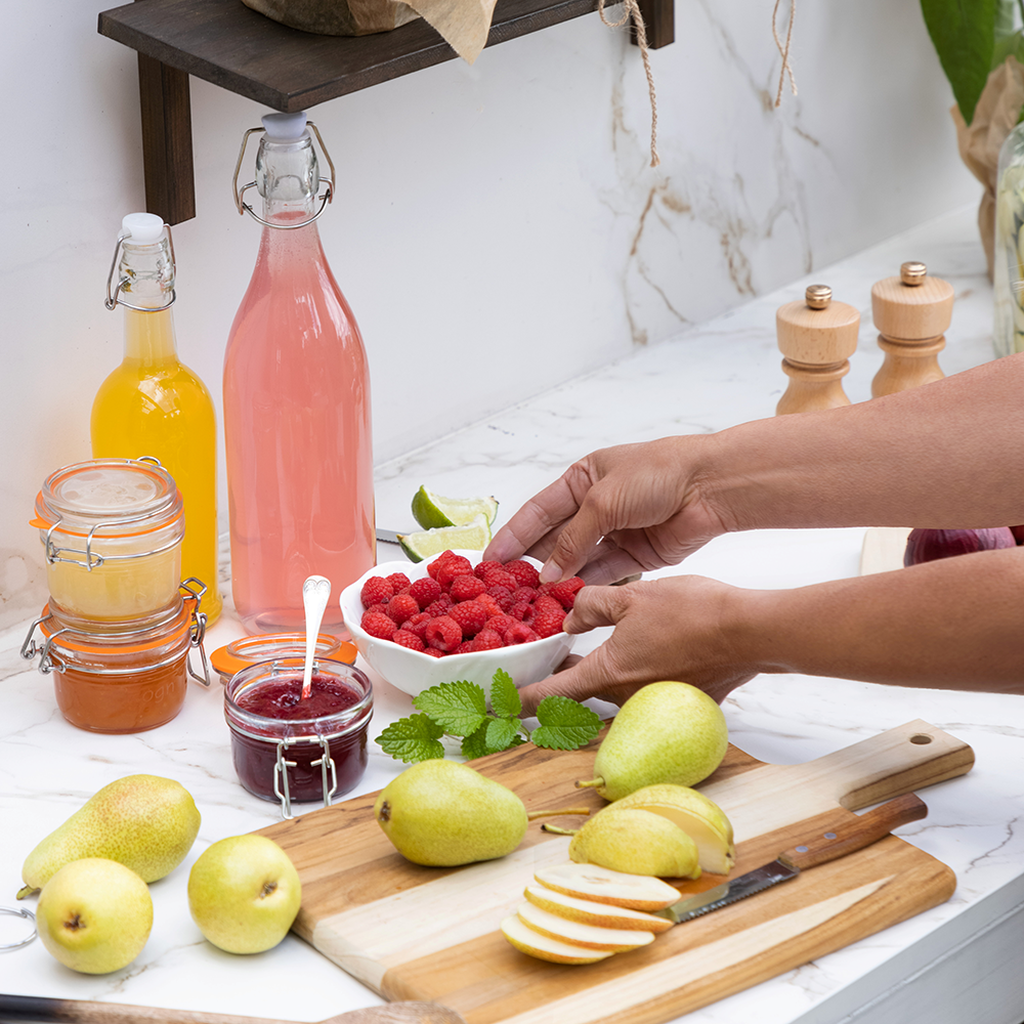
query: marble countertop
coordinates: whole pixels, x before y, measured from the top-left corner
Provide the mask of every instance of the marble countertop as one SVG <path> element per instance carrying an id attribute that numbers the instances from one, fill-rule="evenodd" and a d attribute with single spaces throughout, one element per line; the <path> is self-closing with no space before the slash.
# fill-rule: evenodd
<path id="1" fill-rule="evenodd" d="M 156 915 L 150 941 L 133 965 L 108 976 L 84 976 L 64 969 L 37 943 L 0 955 L 0 991 L 312 1021 L 381 1000 L 293 935 L 272 951 L 255 957 L 233 957 L 205 943 L 189 916 L 185 889 L 190 865 L 209 843 L 278 821 L 279 809 L 242 791 L 234 774 L 219 682 L 207 690 L 192 683 L 183 712 L 167 726 L 134 736 L 88 734 L 65 723 L 55 705 L 51 681 L 18 655 L 28 622 L 0 635 L 4 707 L 0 723 L 0 905 L 14 906 L 24 855 L 104 784 L 139 771 L 175 778 L 192 792 L 203 818 L 198 840 L 184 864 L 151 888 Z M 723 1024 L 756 1017 L 761 1024 L 814 1024 L 847 1019 L 954 1021 L 954 1002 L 939 983 L 929 986 L 939 1004 L 922 1000 L 906 979 L 956 976 L 941 965 L 1003 930 L 1024 903 L 1024 835 L 1015 828 L 1024 788 L 1024 697 L 908 689 L 802 676 L 764 676 L 735 691 L 724 705 L 733 743 L 764 761 L 803 762 L 919 717 L 972 744 L 978 761 L 969 775 L 923 791 L 930 816 L 897 833 L 955 870 L 959 886 L 949 902 L 788 974 L 686 1016 L 687 1024 Z M 684 432 L 708 432 L 771 414 L 786 383 L 775 344 L 774 310 L 819 279 L 862 312 L 860 342 L 844 385 L 852 401 L 869 399 L 871 379 L 881 362 L 870 317 L 870 284 L 896 272 L 904 259 L 921 259 L 955 286 L 957 301 L 941 364 L 947 375 L 991 359 L 991 296 L 972 208 L 950 214 L 659 345 L 589 375 L 552 387 L 535 398 L 377 468 L 378 525 L 400 531 L 412 527 L 408 500 L 422 482 L 444 495 L 496 494 L 501 502 L 499 521 L 586 451 L 609 444 Z M 864 530 L 762 531 L 720 538 L 688 560 L 684 569 L 744 586 L 787 587 L 857 574 Z M 372 734 L 410 711 L 409 698 L 377 678 Z M 974 997 L 979 1009 L 994 999 L 1011 1008 L 1018 970 L 986 953 L 994 973 L 989 993 Z M 404 766 L 373 751 L 358 793 L 379 789 Z M 242 634 L 228 601 L 225 616 L 207 635 L 208 652 Z M 0 943 L 17 940 L 25 922 L 0 915 Z M 1001 1017 L 977 1013 L 975 1020 L 1020 1021 L 1019 1001 Z M 603 639 L 602 630 L 583 638 L 576 649 L 585 652 Z M 481 386 L 500 386 L 490 370 L 481 366 Z M 916 993 L 908 1009 L 902 992 Z"/>

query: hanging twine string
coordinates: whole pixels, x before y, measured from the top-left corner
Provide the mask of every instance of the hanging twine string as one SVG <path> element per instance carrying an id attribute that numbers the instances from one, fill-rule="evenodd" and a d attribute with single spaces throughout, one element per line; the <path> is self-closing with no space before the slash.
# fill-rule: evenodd
<path id="1" fill-rule="evenodd" d="M 777 30 L 777 18 L 781 0 L 775 0 L 772 18 L 772 29 L 775 42 L 782 59 L 782 65 L 776 98 L 774 104 L 775 108 L 780 107 L 785 78 L 788 74 L 790 82 L 792 94 L 797 96 L 797 89 L 793 72 L 789 59 L 789 55 L 795 17 L 796 0 L 790 0 L 790 16 L 784 46 Z"/>
<path id="2" fill-rule="evenodd" d="M 636 0 L 624 0 L 625 11 L 622 17 L 616 22 L 609 21 L 604 12 L 605 0 L 598 0 L 598 11 L 602 21 L 607 27 L 620 28 L 632 17 L 640 50 L 647 81 L 651 110 L 651 168 L 657 167 L 661 162 L 657 150 L 657 111 L 654 82 L 649 57 L 649 53 L 645 25 Z"/>

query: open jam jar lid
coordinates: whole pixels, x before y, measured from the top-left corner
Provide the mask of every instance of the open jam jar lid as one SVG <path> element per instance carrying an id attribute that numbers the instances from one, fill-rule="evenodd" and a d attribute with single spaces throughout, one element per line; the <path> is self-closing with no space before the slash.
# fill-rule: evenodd
<path id="1" fill-rule="evenodd" d="M 290 633 L 260 634 L 240 638 L 214 651 L 210 659 L 212 666 L 225 684 L 237 673 L 259 662 L 272 661 L 284 658 L 305 658 L 305 634 L 297 632 Z M 357 651 L 354 643 L 329 634 L 319 633 L 317 639 L 314 658 L 338 661 L 351 665 L 356 661 Z"/>

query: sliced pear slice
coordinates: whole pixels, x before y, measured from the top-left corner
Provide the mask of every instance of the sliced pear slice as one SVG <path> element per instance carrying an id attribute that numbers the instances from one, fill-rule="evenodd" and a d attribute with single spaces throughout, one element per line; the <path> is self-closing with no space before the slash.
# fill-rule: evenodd
<path id="1" fill-rule="evenodd" d="M 669 884 L 654 876 L 626 874 L 593 864 L 567 863 L 543 869 L 535 873 L 535 880 L 546 888 L 582 899 L 643 911 L 656 911 L 669 906 L 680 899 L 679 891 Z"/>
<path id="2" fill-rule="evenodd" d="M 540 885 L 530 885 L 523 892 L 529 902 L 551 914 L 584 924 L 614 929 L 624 929 L 660 933 L 672 927 L 672 923 L 666 918 L 610 904 L 577 898 Z"/>
<path id="3" fill-rule="evenodd" d="M 517 915 L 529 928 L 547 937 L 589 949 L 625 952 L 651 943 L 654 939 L 653 932 L 602 927 L 573 921 L 548 912 L 529 902 L 523 902 L 518 909 Z"/>
<path id="4" fill-rule="evenodd" d="M 544 936 L 530 928 L 516 915 L 510 915 L 503 920 L 500 927 L 503 934 L 509 943 L 519 951 L 539 959 L 555 963 L 580 965 L 596 962 L 613 955 L 612 951 L 591 949 Z"/>
<path id="5" fill-rule="evenodd" d="M 645 810 L 665 817 L 691 836 L 697 846 L 700 866 L 703 871 L 726 874 L 732 869 L 735 859 L 733 828 L 728 818 L 719 806 L 697 790 L 672 784 L 659 784 L 642 788 L 618 800 L 610 806 L 616 808 Z"/>

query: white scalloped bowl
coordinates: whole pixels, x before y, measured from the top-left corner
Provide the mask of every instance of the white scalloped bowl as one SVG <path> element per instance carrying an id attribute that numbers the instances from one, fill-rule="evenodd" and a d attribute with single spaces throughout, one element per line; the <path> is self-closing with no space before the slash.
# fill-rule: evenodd
<path id="1" fill-rule="evenodd" d="M 403 571 L 411 581 L 427 575 L 427 565 L 431 558 L 421 562 L 393 561 L 380 563 L 341 592 L 340 605 L 346 626 L 361 656 L 385 680 L 413 697 L 433 685 L 456 680 L 470 680 L 481 686 L 489 696 L 492 676 L 499 667 L 509 674 L 518 688 L 548 677 L 571 650 L 575 637 L 564 632 L 533 642 L 486 651 L 465 653 L 437 658 L 367 634 L 359 625 L 364 611 L 359 593 L 367 579 Z M 480 551 L 458 551 L 475 565 L 481 558 Z"/>

